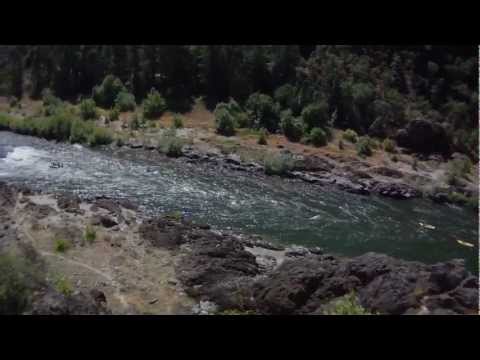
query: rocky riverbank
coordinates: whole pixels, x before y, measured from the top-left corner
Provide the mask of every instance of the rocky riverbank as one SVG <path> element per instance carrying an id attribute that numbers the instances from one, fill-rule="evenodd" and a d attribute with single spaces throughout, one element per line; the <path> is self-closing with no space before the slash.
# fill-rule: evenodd
<path id="1" fill-rule="evenodd" d="M 289 157 L 293 160 L 294 166 L 282 175 L 286 178 L 300 181 L 321 187 L 330 187 L 351 193 L 363 195 L 375 194 L 381 196 L 397 199 L 409 199 L 423 197 L 427 197 L 436 203 L 453 202 L 448 193 L 457 193 L 469 198 L 478 197 L 478 191 L 473 183 L 462 182 L 454 185 L 440 186 L 434 185 L 438 181 L 436 172 L 445 160 L 435 155 L 423 158 L 422 171 L 405 171 L 386 165 L 373 165 L 366 161 L 355 158 L 331 155 L 327 156 L 295 154 L 284 148 L 279 153 Z M 218 148 L 187 145 L 183 147 L 183 151 L 177 161 L 193 164 L 199 164 L 217 169 L 249 173 L 255 176 L 265 176 L 267 172 L 261 162 L 245 160 L 236 153 L 224 154 Z M 111 145 L 110 149 L 117 153 L 125 153 L 131 151 L 138 153 L 158 153 L 159 147 L 149 140 L 141 141 L 133 139 L 119 145 Z M 159 154 L 161 158 L 167 156 Z"/>
<path id="2" fill-rule="evenodd" d="M 351 259 L 329 254 L 318 248 L 284 247 L 263 241 L 260 237 L 243 235 L 212 229 L 206 224 L 192 223 L 175 216 L 147 219 L 137 210 L 134 204 L 103 198 L 82 201 L 72 196 L 34 193 L 26 189 L 0 183 L 0 247 L 2 252 L 15 252 L 15 256 L 29 258 L 34 264 L 41 264 L 45 277 L 36 286 L 31 305 L 25 313 L 46 314 L 184 314 L 230 312 L 264 314 L 323 314 L 337 298 L 353 293 L 361 306 L 369 312 L 384 314 L 478 314 L 478 279 L 466 271 L 462 259 L 433 265 L 404 261 L 380 254 L 368 253 Z M 54 280 L 59 276 L 68 280 L 72 291 L 67 291 Z M 59 239 L 69 243 L 68 247 L 62 250 L 57 247 Z M 95 234 L 94 239 L 86 236 L 87 230 Z"/>

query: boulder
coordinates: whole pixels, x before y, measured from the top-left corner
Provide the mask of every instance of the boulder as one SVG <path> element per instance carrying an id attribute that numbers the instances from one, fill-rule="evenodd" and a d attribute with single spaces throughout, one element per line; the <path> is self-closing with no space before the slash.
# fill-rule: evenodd
<path id="1" fill-rule="evenodd" d="M 36 315 L 106 315 L 112 313 L 104 305 L 102 302 L 98 302 L 91 297 L 82 292 L 78 292 L 68 296 L 66 296 L 52 289 L 48 289 L 40 292 L 32 301 L 32 308 L 29 312 L 29 314 Z"/>
<path id="2" fill-rule="evenodd" d="M 409 122 L 405 129 L 398 131 L 396 138 L 397 144 L 402 147 L 408 148 L 415 152 L 424 153 L 435 153 L 448 154 L 450 151 L 450 140 L 444 128 L 440 125 L 428 120 L 421 119 L 419 120 L 414 120 Z"/>
<path id="3" fill-rule="evenodd" d="M 99 221 L 99 222 L 103 227 L 107 228 L 111 228 L 119 224 L 111 218 L 107 216 L 100 216 Z"/>
<path id="4" fill-rule="evenodd" d="M 148 241 L 155 247 L 167 248 L 172 249 L 178 247 L 183 241 L 182 237 L 183 231 L 182 227 L 171 221 L 161 218 L 154 218 L 142 223 L 139 228 L 139 232 L 142 238 Z"/>

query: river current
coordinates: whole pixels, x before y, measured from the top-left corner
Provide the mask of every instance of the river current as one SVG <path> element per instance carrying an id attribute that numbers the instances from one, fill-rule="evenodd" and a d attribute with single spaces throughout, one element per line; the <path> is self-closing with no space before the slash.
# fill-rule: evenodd
<path id="1" fill-rule="evenodd" d="M 320 247 L 337 254 L 352 256 L 374 251 L 405 259 L 431 263 L 458 258 L 464 258 L 470 271 L 478 273 L 478 214 L 469 209 L 448 205 L 438 205 L 422 199 L 400 201 L 376 196 L 362 196 L 325 188 L 294 184 L 276 177 L 260 180 L 247 174 L 210 171 L 198 166 L 170 161 L 156 163 L 122 158 L 103 151 L 89 149 L 79 145 L 59 144 L 41 139 L 0 131 L 0 181 L 25 184 L 34 189 L 46 191 L 72 192 L 82 197 L 100 195 L 131 199 L 140 204 L 143 211 L 150 215 L 180 211 L 193 220 L 209 224 L 220 229 L 230 228 L 234 230 L 261 235 L 273 242 Z M 52 162 L 60 162 L 64 166 L 56 169 L 50 167 Z M 471 247 L 460 244 L 457 239 L 475 245 Z"/>

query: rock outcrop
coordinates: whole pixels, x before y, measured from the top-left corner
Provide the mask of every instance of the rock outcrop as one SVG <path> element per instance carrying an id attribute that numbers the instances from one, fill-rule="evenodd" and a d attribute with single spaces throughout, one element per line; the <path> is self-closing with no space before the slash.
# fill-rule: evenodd
<path id="1" fill-rule="evenodd" d="M 450 151 L 450 141 L 444 128 L 440 125 L 431 121 L 422 119 L 418 120 L 414 120 L 410 121 L 406 128 L 401 130 L 397 133 L 396 140 L 399 146 L 408 148 L 415 152 L 428 154 L 435 153 L 448 154 Z"/>

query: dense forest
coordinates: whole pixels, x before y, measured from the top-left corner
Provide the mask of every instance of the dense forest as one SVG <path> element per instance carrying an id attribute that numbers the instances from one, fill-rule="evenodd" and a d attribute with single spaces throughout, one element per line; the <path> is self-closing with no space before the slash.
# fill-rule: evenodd
<path id="1" fill-rule="evenodd" d="M 294 142 L 307 135 L 319 138 L 321 143 L 331 127 L 354 130 L 358 133 L 380 138 L 395 137 L 399 143 L 425 148 L 424 140 L 412 138 L 411 131 L 421 137 L 428 131 L 437 135 L 428 137 L 426 141 L 439 142 L 426 149 L 441 152 L 458 151 L 478 159 L 478 49 L 474 47 L 434 46 L 375 46 L 321 45 L 315 46 L 281 45 L 209 45 L 203 46 L 143 45 L 76 45 L 32 46 L 0 46 L 0 95 L 6 96 L 40 98 L 47 87 L 59 98 L 73 102 L 92 97 L 100 106 L 111 107 L 115 99 L 98 99 L 99 86 L 109 73 L 119 79 L 119 87 L 134 96 L 136 103 L 141 103 L 154 88 L 162 96 L 168 109 L 177 112 L 188 111 L 196 97 L 202 96 L 210 109 L 216 109 L 220 123 L 219 129 L 227 135 L 234 132 L 235 126 L 264 128 L 270 132 L 282 132 Z M 418 123 L 412 128 L 412 120 L 426 120 Z M 218 107 L 219 102 L 231 106 Z"/>

